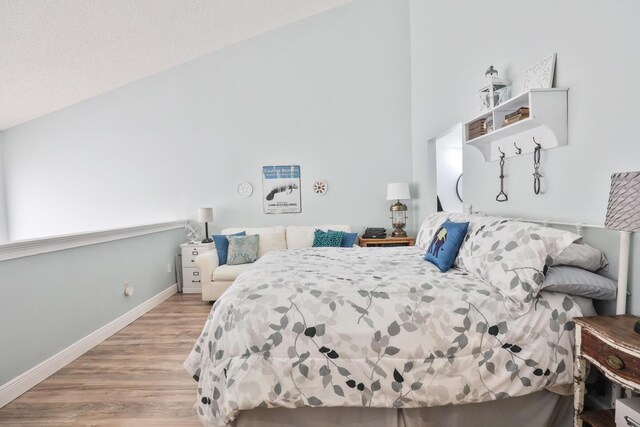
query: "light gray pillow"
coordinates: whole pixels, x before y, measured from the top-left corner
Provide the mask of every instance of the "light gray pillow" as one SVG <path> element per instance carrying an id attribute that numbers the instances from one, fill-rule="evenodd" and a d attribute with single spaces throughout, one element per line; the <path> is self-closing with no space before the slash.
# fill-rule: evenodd
<path id="1" fill-rule="evenodd" d="M 558 265 L 578 267 L 582 269 L 594 272 L 601 269 L 608 270 L 609 263 L 606 257 L 602 251 L 582 242 L 575 242 L 568 247 L 558 255 L 553 257 L 553 266 L 560 266 Z"/>
<path id="2" fill-rule="evenodd" d="M 542 291 L 562 292 L 571 295 L 581 296 L 593 299 L 606 300 L 616 299 L 617 289 L 617 282 L 589 271 L 580 268 L 568 266 L 552 266 L 548 270 L 542 286 Z"/>
<path id="3" fill-rule="evenodd" d="M 258 253 L 259 239 L 259 235 L 238 236 L 233 236 L 231 235 L 227 236 L 229 243 L 227 262 L 228 265 L 237 265 L 241 264 L 252 263 L 256 261 Z"/>

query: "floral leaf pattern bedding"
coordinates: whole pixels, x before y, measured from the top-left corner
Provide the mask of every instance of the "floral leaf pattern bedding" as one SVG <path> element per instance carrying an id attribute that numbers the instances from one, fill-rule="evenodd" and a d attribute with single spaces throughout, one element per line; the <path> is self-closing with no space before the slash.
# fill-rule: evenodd
<path id="1" fill-rule="evenodd" d="M 567 295 L 540 292 L 530 312 L 515 319 L 509 315 L 502 295 L 495 287 L 461 270 L 450 270 L 443 274 L 433 265 L 423 260 L 423 251 L 417 248 L 370 248 L 361 250 L 334 248 L 309 248 L 268 253 L 238 278 L 215 305 L 196 344 L 184 365 L 198 383 L 197 411 L 202 423 L 209 426 L 226 426 L 243 410 L 259 407 L 343 406 L 403 408 L 479 402 L 527 394 L 555 385 L 572 384 L 573 317 L 581 315 L 578 306 Z"/>

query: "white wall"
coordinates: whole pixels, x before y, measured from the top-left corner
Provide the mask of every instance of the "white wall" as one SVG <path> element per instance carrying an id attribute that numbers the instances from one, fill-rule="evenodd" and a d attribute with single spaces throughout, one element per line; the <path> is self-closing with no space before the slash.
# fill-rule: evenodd
<path id="1" fill-rule="evenodd" d="M 456 193 L 458 180 L 463 170 L 463 144 L 462 127 L 459 123 L 446 133 L 437 137 L 429 142 L 435 144 L 436 156 L 436 160 L 434 166 L 437 172 L 437 194 L 442 206 L 443 210 L 451 212 L 463 212 L 463 204 Z"/>
<path id="2" fill-rule="evenodd" d="M 411 181 L 410 102 L 410 50 L 408 22 L 408 1 L 370 0 L 353 3 L 296 23 L 144 79 L 63 110 L 6 131 L 5 151 L 10 238 L 17 239 L 192 217 L 198 207 L 214 206 L 216 218 L 215 228 L 235 225 L 347 223 L 356 228 L 367 226 L 390 226 L 385 192 L 387 182 Z M 261 166 L 276 164 L 300 164 L 303 190 L 302 214 L 267 216 L 262 213 Z M 237 184 L 248 179 L 256 189 L 251 199 L 240 199 L 234 192 Z M 310 186 L 315 179 L 326 179 L 330 189 L 325 196 L 313 196 Z"/>
<path id="3" fill-rule="evenodd" d="M 638 52 L 640 3 L 633 0 L 604 1 L 546 0 L 533 4 L 496 0 L 489 3 L 470 0 L 455 2 L 427 2 L 411 0 L 412 85 L 412 134 L 414 154 L 414 177 L 420 188 L 428 186 L 423 160 L 426 141 L 458 121 L 463 121 L 477 114 L 476 92 L 489 65 L 493 65 L 520 89 L 525 69 L 550 53 L 557 52 L 555 87 L 569 87 L 569 146 L 542 152 L 543 195 L 535 196 L 532 189 L 532 155 L 508 159 L 505 172 L 509 203 L 497 203 L 494 198 L 499 190 L 497 162 L 485 162 L 480 153 L 470 146 L 464 149 L 464 200 L 476 210 L 499 214 L 603 224 L 605 216 L 610 174 L 619 171 L 640 170 L 640 137 L 637 130 L 638 100 L 640 96 L 640 56 Z M 640 263 L 640 240 L 636 235 L 633 258 Z M 640 291 L 634 299 L 633 310 L 640 313 Z M 632 277 L 631 289 L 640 289 L 633 281 Z"/>

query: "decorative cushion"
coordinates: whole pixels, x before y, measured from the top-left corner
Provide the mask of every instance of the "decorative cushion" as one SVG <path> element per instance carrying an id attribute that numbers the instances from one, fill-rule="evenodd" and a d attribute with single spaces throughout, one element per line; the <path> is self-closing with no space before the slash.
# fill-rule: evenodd
<path id="1" fill-rule="evenodd" d="M 271 251 L 287 249 L 287 244 L 285 234 L 285 227 L 281 226 L 275 226 L 271 227 L 243 228 L 230 228 L 223 230 L 223 234 L 232 234 L 241 231 L 245 231 L 247 235 L 259 235 L 259 239 L 258 258 L 260 258 L 266 253 Z"/>
<path id="2" fill-rule="evenodd" d="M 553 261 L 551 256 L 564 250 L 572 243 L 581 238 L 576 234 L 531 223 L 493 217 L 480 217 L 471 215 L 468 234 L 460 249 L 457 260 L 458 266 L 470 273 L 482 278 L 498 289 L 505 298 L 505 305 L 513 318 L 518 317 L 530 311 L 542 286 L 547 268 Z"/>
<path id="3" fill-rule="evenodd" d="M 218 253 L 219 265 L 225 265 L 227 262 L 229 242 L 226 235 L 213 235 L 214 244 L 217 252 Z M 245 236 L 245 232 L 243 231 L 238 233 L 232 234 L 234 236 Z"/>
<path id="4" fill-rule="evenodd" d="M 447 219 L 436 231 L 433 236 L 430 244 L 424 258 L 428 261 L 434 264 L 443 272 L 449 270 L 453 264 L 455 260 L 461 245 L 466 235 L 469 223 L 459 223 L 453 222 Z"/>
<path id="5" fill-rule="evenodd" d="M 427 216 L 423 222 L 416 238 L 415 246 L 422 250 L 426 250 L 430 244 L 435 231 L 441 226 L 444 221 L 448 219 L 454 222 L 462 223 L 469 221 L 469 215 L 461 213 L 440 212 Z"/>
<path id="6" fill-rule="evenodd" d="M 325 232 L 321 230 L 316 230 L 314 233 L 314 239 L 312 247 L 341 247 L 344 232 Z"/>
<path id="7" fill-rule="evenodd" d="M 320 225 L 316 226 L 286 226 L 286 238 L 287 248 L 292 249 L 307 248 L 312 247 L 314 237 L 314 233 L 316 229 L 324 231 L 332 230 L 336 231 L 351 232 L 351 228 L 347 225 Z"/>
<path id="8" fill-rule="evenodd" d="M 258 255 L 259 235 L 250 235 L 246 236 L 228 236 L 229 244 L 229 250 L 227 262 L 228 265 L 236 265 L 256 262 Z"/>
<path id="9" fill-rule="evenodd" d="M 354 246 L 357 239 L 357 233 L 344 232 L 343 238 L 341 243 L 341 247 L 351 248 Z M 329 229 L 328 232 L 336 232 L 336 230 L 333 230 Z"/>

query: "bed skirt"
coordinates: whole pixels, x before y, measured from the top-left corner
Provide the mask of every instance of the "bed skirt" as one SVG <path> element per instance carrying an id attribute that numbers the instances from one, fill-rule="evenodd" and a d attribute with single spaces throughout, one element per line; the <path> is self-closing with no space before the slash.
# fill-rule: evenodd
<path id="1" fill-rule="evenodd" d="M 457 427 L 480 426 L 503 427 L 568 427 L 572 425 L 572 397 L 559 395 L 545 390 L 524 396 L 474 404 L 441 406 L 437 407 L 408 409 L 366 408 L 348 408 L 344 407 L 326 408 L 298 408 L 294 409 L 278 408 L 241 411 L 232 427 L 319 427 L 352 426 L 381 427 Z"/>

